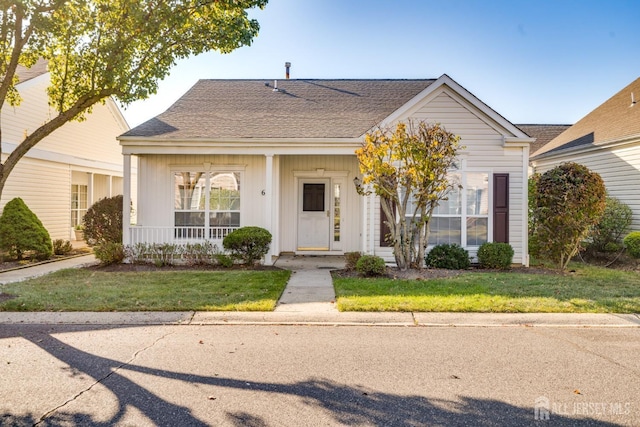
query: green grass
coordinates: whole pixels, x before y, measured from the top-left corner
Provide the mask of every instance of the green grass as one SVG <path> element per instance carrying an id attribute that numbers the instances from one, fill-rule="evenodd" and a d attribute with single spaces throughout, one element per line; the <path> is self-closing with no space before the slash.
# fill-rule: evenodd
<path id="1" fill-rule="evenodd" d="M 334 278 L 338 310 L 345 311 L 488 312 L 557 312 L 576 313 L 581 312 L 640 313 L 640 275 L 635 272 L 614 270 L 580 265 L 572 266 L 576 271 L 565 275 L 486 272 L 471 272 L 449 278 L 426 280 L 406 280 L 351 278 Z"/>
<path id="2" fill-rule="evenodd" d="M 0 311 L 268 311 L 273 310 L 288 280 L 290 272 L 282 270 L 264 271 L 180 271 L 124 272 L 103 272 L 87 269 L 70 269 L 60 271 L 37 279 L 0 286 L 0 291 L 16 297 L 0 303 Z"/>

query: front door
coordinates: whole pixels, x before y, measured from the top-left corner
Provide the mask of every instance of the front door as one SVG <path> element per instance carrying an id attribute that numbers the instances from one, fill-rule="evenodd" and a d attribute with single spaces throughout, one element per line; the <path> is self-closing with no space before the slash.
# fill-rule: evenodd
<path id="1" fill-rule="evenodd" d="M 330 237 L 331 212 L 330 199 L 331 188 L 329 179 L 303 179 L 299 181 L 298 225 L 298 240 L 297 249 L 301 251 L 329 251 Z"/>

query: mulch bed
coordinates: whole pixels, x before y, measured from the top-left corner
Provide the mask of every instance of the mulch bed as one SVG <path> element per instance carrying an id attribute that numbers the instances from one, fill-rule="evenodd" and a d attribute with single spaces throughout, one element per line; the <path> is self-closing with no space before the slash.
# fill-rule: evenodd
<path id="1" fill-rule="evenodd" d="M 158 266 L 148 263 L 143 264 L 123 263 L 103 266 L 104 265 L 97 265 L 86 267 L 85 268 L 97 271 L 110 272 L 137 272 L 160 271 L 264 271 L 281 270 L 279 267 L 258 265 L 252 267 L 248 267 L 241 265 L 235 265 L 229 268 L 215 265 L 174 265 Z"/>
<path id="2" fill-rule="evenodd" d="M 402 271 L 394 267 L 388 267 L 385 277 L 392 279 L 409 280 L 425 280 L 441 278 L 454 277 L 464 273 L 472 272 L 489 273 L 504 273 L 541 274 L 556 275 L 571 274 L 571 271 L 562 272 L 558 270 L 544 267 L 513 267 L 507 270 L 491 269 L 483 269 L 474 267 L 464 270 L 433 269 L 425 268 L 419 270 L 413 269 Z M 346 278 L 355 277 L 361 277 L 356 270 L 335 270 L 331 272 L 336 277 L 342 277 Z"/>

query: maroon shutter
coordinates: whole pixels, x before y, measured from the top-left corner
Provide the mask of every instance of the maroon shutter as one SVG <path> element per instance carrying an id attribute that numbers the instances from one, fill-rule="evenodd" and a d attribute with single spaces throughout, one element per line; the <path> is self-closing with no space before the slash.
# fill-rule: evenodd
<path id="1" fill-rule="evenodd" d="M 391 231 L 387 223 L 387 217 L 383 210 L 380 204 L 380 247 L 389 247 L 393 245 L 387 241 L 386 238 L 390 233 Z"/>
<path id="2" fill-rule="evenodd" d="M 493 216 L 493 241 L 496 242 L 508 243 L 509 239 L 509 174 L 494 174 L 493 177 L 494 201 Z"/>

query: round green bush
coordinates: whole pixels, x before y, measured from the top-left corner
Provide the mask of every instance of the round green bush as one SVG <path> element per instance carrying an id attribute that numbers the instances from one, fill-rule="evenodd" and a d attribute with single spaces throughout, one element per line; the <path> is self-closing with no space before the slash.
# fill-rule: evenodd
<path id="1" fill-rule="evenodd" d="M 470 265 L 470 261 L 468 251 L 456 244 L 441 244 L 433 247 L 425 257 L 425 263 L 427 267 L 449 269 L 467 269 Z"/>
<path id="2" fill-rule="evenodd" d="M 507 269 L 511 266 L 514 254 L 514 251 L 510 244 L 497 242 L 488 242 L 481 245 L 477 254 L 479 263 L 481 267 L 488 268 Z"/>
<path id="3" fill-rule="evenodd" d="M 635 258 L 640 258 L 640 232 L 637 231 L 629 233 L 624 239 L 623 242 L 625 247 L 630 255 Z"/>
<path id="4" fill-rule="evenodd" d="M 0 248 L 19 260 L 23 259 L 25 252 L 33 252 L 36 259 L 43 260 L 50 258 L 53 253 L 53 247 L 50 235 L 36 215 L 27 206 L 21 198 L 14 198 L 5 205 L 2 215 L 0 217 Z"/>
<path id="5" fill-rule="evenodd" d="M 227 235 L 223 240 L 223 246 L 226 250 L 230 251 L 233 257 L 240 260 L 245 264 L 252 265 L 268 253 L 272 237 L 271 233 L 267 230 L 263 228 L 254 226 L 247 226 L 235 230 Z"/>
<path id="6" fill-rule="evenodd" d="M 84 237 L 88 244 L 122 243 L 123 217 L 123 195 L 100 199 L 89 208 L 83 219 L 84 229 Z"/>
<path id="7" fill-rule="evenodd" d="M 371 277 L 384 275 L 386 271 L 386 267 L 384 259 L 378 256 L 372 255 L 362 255 L 358 260 L 355 265 L 356 271 L 362 275 L 367 277 Z"/>

